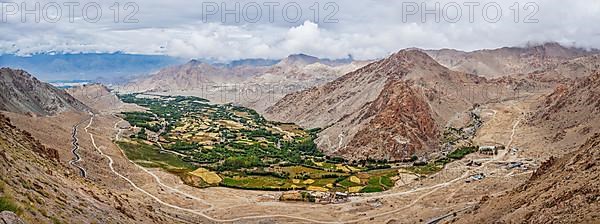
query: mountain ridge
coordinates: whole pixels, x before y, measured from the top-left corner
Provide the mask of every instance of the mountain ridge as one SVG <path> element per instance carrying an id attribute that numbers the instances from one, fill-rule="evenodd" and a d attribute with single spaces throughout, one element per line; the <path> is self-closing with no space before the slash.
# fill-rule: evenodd
<path id="1" fill-rule="evenodd" d="M 296 122 L 306 128 L 324 128 L 316 141 L 319 147 L 327 153 L 354 159 L 370 156 L 376 159 L 405 159 L 416 153 L 423 154 L 437 150 L 437 142 L 449 116 L 472 107 L 475 102 L 451 97 L 442 91 L 450 89 L 460 90 L 465 83 L 486 83 L 484 78 L 449 70 L 438 63 L 422 51 L 410 49 L 406 49 L 393 54 L 389 57 L 369 64 L 324 85 L 288 95 L 266 110 L 268 118 L 288 122 Z M 399 127 L 394 124 L 404 124 Z"/>
<path id="2" fill-rule="evenodd" d="M 42 115 L 53 115 L 67 111 L 89 111 L 90 109 L 82 103 L 64 91 L 57 88 L 49 84 L 40 81 L 30 74 L 22 70 L 15 70 L 8 68 L 0 68 L 0 92 L 3 92 L 0 96 L 0 110 L 21 113 L 30 113 Z"/>
<path id="3" fill-rule="evenodd" d="M 531 44 L 521 47 L 505 47 L 494 49 L 488 49 L 472 51 L 468 52 L 451 49 L 429 50 L 423 50 L 441 64 L 453 70 L 465 72 L 488 77 L 493 77 L 504 76 L 512 74 L 525 74 L 545 69 L 555 65 L 566 59 L 574 59 L 579 57 L 600 54 L 600 50 L 596 49 L 588 49 L 573 47 L 567 47 L 555 42 L 549 42 L 541 44 Z"/>

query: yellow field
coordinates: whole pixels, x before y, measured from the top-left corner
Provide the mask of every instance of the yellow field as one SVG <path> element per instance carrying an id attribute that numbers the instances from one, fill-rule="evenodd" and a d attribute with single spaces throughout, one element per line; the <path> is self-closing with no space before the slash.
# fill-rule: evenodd
<path id="1" fill-rule="evenodd" d="M 360 171 L 360 169 L 350 166 L 346 166 L 353 172 Z"/>
<path id="2" fill-rule="evenodd" d="M 346 165 L 340 164 L 336 164 L 336 169 L 341 171 L 344 172 L 348 173 L 352 171 L 345 166 Z"/>
<path id="3" fill-rule="evenodd" d="M 360 184 L 361 182 L 359 178 L 355 176 L 351 176 L 349 179 L 349 181 L 357 184 Z"/>
<path id="4" fill-rule="evenodd" d="M 362 186 L 353 186 L 355 187 L 350 187 L 348 188 L 348 192 L 352 193 L 356 193 L 361 191 L 364 187 Z"/>
<path id="5" fill-rule="evenodd" d="M 314 186 L 311 186 L 307 187 L 307 190 L 312 191 L 316 191 L 325 192 L 329 191 L 329 189 L 321 187 Z"/>
<path id="6" fill-rule="evenodd" d="M 303 184 L 311 184 L 315 182 L 316 181 L 312 179 L 308 179 L 304 181 L 303 180 Z"/>
<path id="7" fill-rule="evenodd" d="M 207 170 L 208 169 L 203 168 L 199 168 L 194 171 L 190 172 L 192 175 L 200 177 L 204 181 L 209 184 L 216 184 L 222 181 L 221 177 L 215 173 Z"/>

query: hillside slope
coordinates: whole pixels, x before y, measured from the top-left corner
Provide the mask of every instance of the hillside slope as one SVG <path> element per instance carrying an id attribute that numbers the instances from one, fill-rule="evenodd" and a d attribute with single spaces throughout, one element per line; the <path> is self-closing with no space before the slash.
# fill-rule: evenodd
<path id="1" fill-rule="evenodd" d="M 0 71 L 0 110 L 8 111 L 18 113 L 30 113 L 42 115 L 52 115 L 67 111 L 82 111 L 89 110 L 89 108 L 62 90 L 40 81 L 28 73 L 22 70 L 15 70 L 3 67 Z"/>
<path id="2" fill-rule="evenodd" d="M 535 112 L 529 120 L 530 124 L 543 128 L 549 132 L 554 134 L 552 141 L 560 141 L 564 139 L 575 142 L 583 142 L 594 133 L 599 132 L 600 128 L 600 72 L 596 72 L 587 77 L 571 82 L 569 86 L 563 85 L 559 86 L 539 104 Z"/>
<path id="3" fill-rule="evenodd" d="M 600 218 L 600 187 L 598 183 L 600 179 L 600 134 L 595 134 L 575 152 L 559 159 L 553 158 L 543 164 L 524 185 L 518 187 L 507 194 L 497 198 L 485 198 L 481 206 L 472 213 L 460 218 L 458 223 L 597 223 Z"/>
<path id="4" fill-rule="evenodd" d="M 343 156 L 350 159 L 368 158 L 385 159 L 405 159 L 414 154 L 423 154 L 436 150 L 441 130 L 453 116 L 470 108 L 476 103 L 485 101 L 477 91 L 492 86 L 485 79 L 472 75 L 451 71 L 440 65 L 423 52 L 416 50 L 403 50 L 387 58 L 370 64 L 324 85 L 288 95 L 267 110 L 267 118 L 297 123 L 306 128 L 323 128 L 317 140 L 318 147 L 329 154 Z"/>
<path id="5" fill-rule="evenodd" d="M 3 209 L 11 210 L 28 223 L 89 223 L 95 221 L 99 223 L 143 223 L 166 222 L 149 210 L 148 204 L 140 204 L 138 200 L 130 196 L 127 192 L 116 189 L 109 190 L 99 187 L 95 184 L 80 178 L 77 174 L 73 173 L 58 161 L 58 154 L 57 150 L 44 146 L 29 133 L 18 129 L 4 115 L 0 114 L 0 197 Z"/>
<path id="6" fill-rule="evenodd" d="M 492 198 L 486 197 L 478 208 L 474 212 L 458 219 L 462 223 L 576 223 L 597 223 L 600 217 L 600 155 L 600 73 L 592 70 L 583 69 L 584 73 L 592 74 L 570 82 L 572 84 L 559 86 L 554 92 L 544 97 L 527 120 L 527 124 L 533 127 L 547 137 L 546 151 L 554 152 L 554 155 L 561 154 L 561 158 L 552 157 L 541 165 L 525 184 L 504 195 Z"/>

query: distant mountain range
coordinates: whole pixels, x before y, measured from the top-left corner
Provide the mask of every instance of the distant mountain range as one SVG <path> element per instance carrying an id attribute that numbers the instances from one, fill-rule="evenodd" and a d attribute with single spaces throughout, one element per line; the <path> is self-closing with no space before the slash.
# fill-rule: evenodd
<path id="1" fill-rule="evenodd" d="M 138 77 L 123 85 L 114 87 L 120 92 L 176 92 L 194 95 L 208 99 L 212 101 L 224 103 L 231 102 L 240 104 L 261 111 L 277 101 L 286 94 L 331 81 L 342 75 L 355 70 L 367 64 L 367 61 L 354 61 L 351 56 L 344 59 L 323 59 L 304 54 L 294 54 L 280 60 L 260 59 L 246 59 L 233 61 L 229 63 L 211 63 L 205 60 L 191 60 L 184 64 L 167 67 L 151 75 Z"/>
<path id="2" fill-rule="evenodd" d="M 15 69 L 22 69 L 35 74 L 41 80 L 52 82 L 69 82 L 73 80 L 86 80 L 108 84 L 115 84 L 127 82 L 133 78 L 157 72 L 163 68 L 186 63 L 186 59 L 160 55 L 153 55 L 131 54 L 118 52 L 116 53 L 45 53 L 23 56 L 11 54 L 0 54 L 0 67 L 9 67 Z M 347 64 L 353 61 L 351 56 L 344 59 L 321 59 L 303 54 L 296 54 L 284 59 L 264 59 L 256 58 L 235 60 L 228 62 L 219 62 L 209 59 L 192 59 L 189 63 L 204 63 L 219 67 L 232 69 L 238 67 L 266 67 L 275 65 L 284 60 L 292 61 L 296 63 L 309 64 L 316 62 L 331 66 Z"/>
<path id="3" fill-rule="evenodd" d="M 599 54 L 600 50 L 596 49 L 588 49 L 563 46 L 555 42 L 551 42 L 542 44 L 523 47 L 506 47 L 495 49 L 490 49 L 467 52 L 452 49 L 430 50 L 424 51 L 430 56 L 444 66 L 452 70 L 464 72 L 487 77 L 492 77 L 505 76 L 513 74 L 525 74 L 549 68 L 567 60 L 585 56 Z"/>
<path id="4" fill-rule="evenodd" d="M 154 55 L 143 55 L 119 53 L 90 53 L 62 54 L 46 53 L 27 56 L 21 56 L 8 54 L 4 55 L 0 55 L 0 67 L 9 67 L 15 69 L 22 69 L 35 74 L 40 79 L 45 81 L 66 80 L 95 80 L 107 83 L 117 82 L 128 76 L 146 74 L 157 71 L 161 68 L 172 65 L 184 62 L 182 59 L 166 56 Z"/>

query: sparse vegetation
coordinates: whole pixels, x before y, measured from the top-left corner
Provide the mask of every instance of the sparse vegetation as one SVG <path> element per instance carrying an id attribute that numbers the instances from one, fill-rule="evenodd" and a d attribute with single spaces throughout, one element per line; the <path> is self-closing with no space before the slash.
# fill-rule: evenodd
<path id="1" fill-rule="evenodd" d="M 155 146 L 142 143 L 143 142 L 118 142 L 119 147 L 124 150 L 125 153 L 130 160 L 138 162 L 141 165 L 147 167 L 159 167 L 168 170 L 194 170 L 196 167 L 189 163 L 185 162 L 181 159 L 175 155 L 165 152 L 160 152 L 159 148 Z"/>
<path id="2" fill-rule="evenodd" d="M 451 159 L 458 160 L 462 159 L 463 158 L 467 155 L 469 154 L 477 151 L 477 147 L 475 146 L 471 146 L 467 147 L 463 147 L 456 150 L 450 153 L 447 157 Z"/>
<path id="3" fill-rule="evenodd" d="M 0 199 L 0 211 L 10 211 L 20 215 L 21 212 L 21 208 L 10 198 L 5 196 L 1 196 Z"/>

